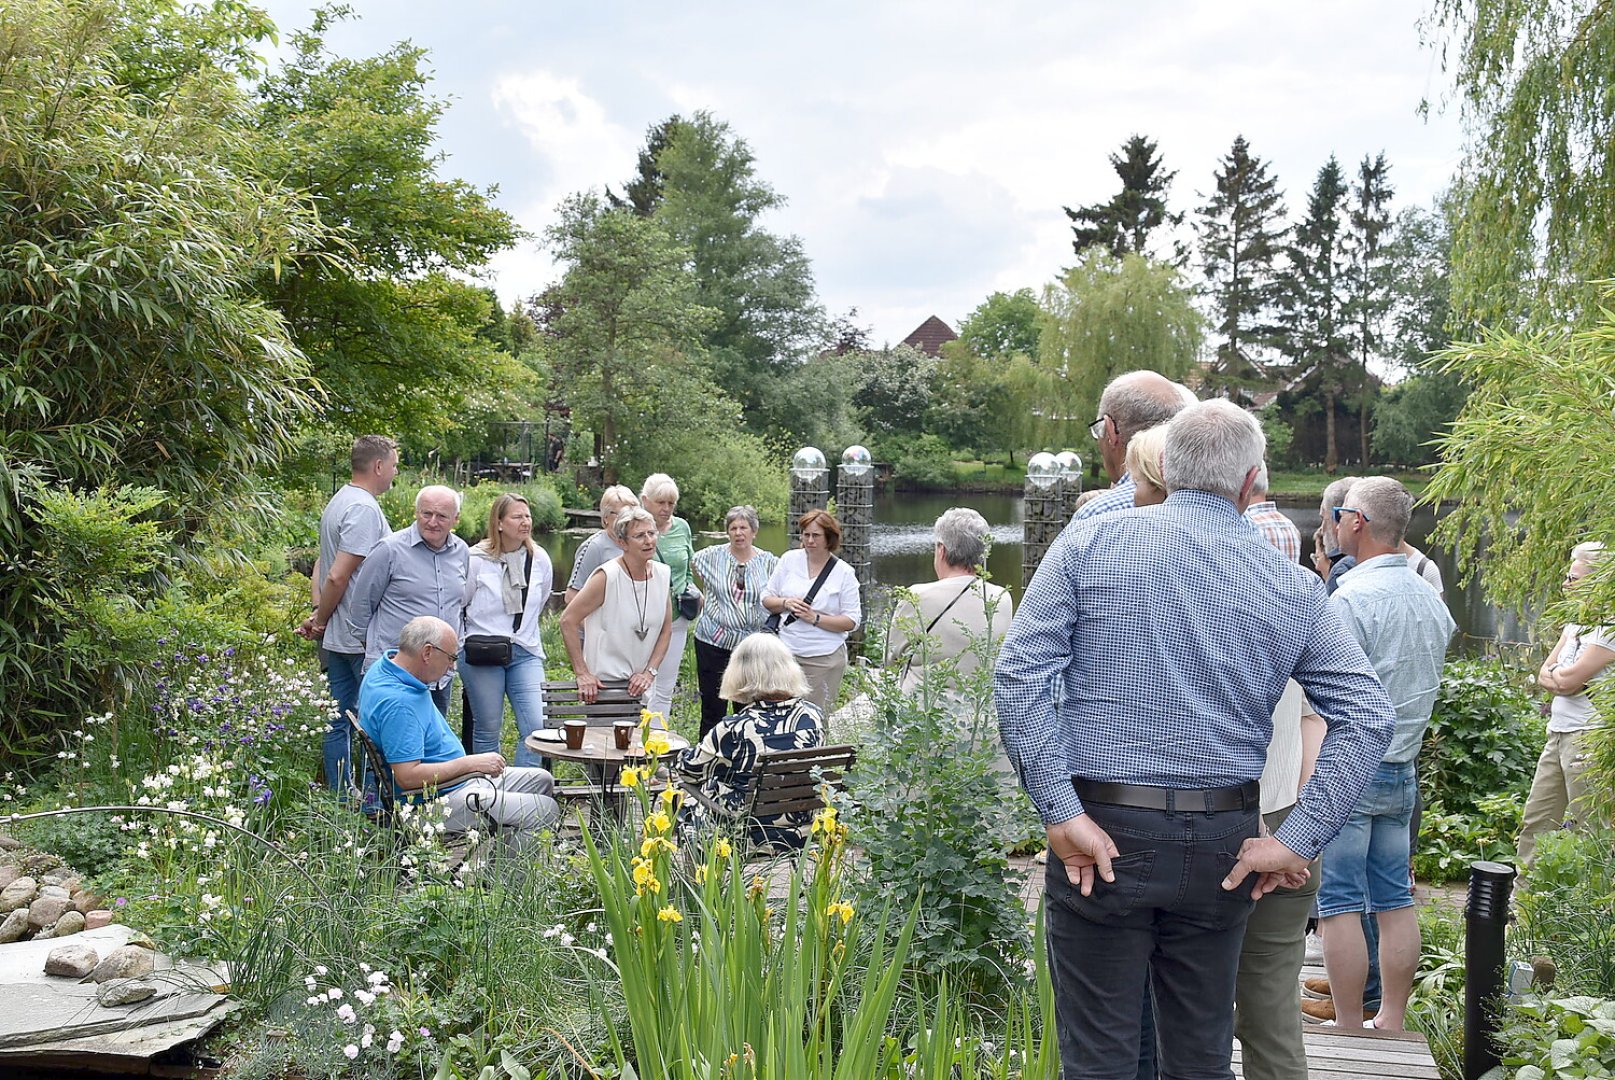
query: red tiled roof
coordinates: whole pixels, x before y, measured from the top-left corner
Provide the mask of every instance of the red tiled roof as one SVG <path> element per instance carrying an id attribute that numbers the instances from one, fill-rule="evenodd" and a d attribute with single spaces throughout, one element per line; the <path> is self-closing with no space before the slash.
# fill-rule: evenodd
<path id="1" fill-rule="evenodd" d="M 933 315 L 926 320 L 902 341 L 903 345 L 911 346 L 931 356 L 939 356 L 942 345 L 958 338 L 957 333 L 938 317 Z"/>

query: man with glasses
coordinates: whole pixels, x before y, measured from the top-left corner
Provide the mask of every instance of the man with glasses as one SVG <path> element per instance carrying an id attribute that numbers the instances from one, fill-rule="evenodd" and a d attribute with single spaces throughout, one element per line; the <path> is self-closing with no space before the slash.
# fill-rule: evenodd
<path id="1" fill-rule="evenodd" d="M 1100 415 L 1089 425 L 1089 433 L 1097 442 L 1102 463 L 1113 484 L 1107 492 L 1083 506 L 1074 517 L 1077 521 L 1133 508 L 1134 483 L 1126 468 L 1126 449 L 1133 436 L 1170 419 L 1195 399 L 1191 391 L 1154 371 L 1136 370 L 1116 377 L 1103 390 L 1099 404 Z"/>
<path id="2" fill-rule="evenodd" d="M 460 833 L 476 825 L 477 814 L 487 813 L 519 843 L 559 817 L 552 774 L 541 768 L 510 768 L 498 752 L 468 755 L 432 700 L 430 688 L 453 672 L 458 646 L 456 633 L 446 622 L 428 615 L 409 620 L 400 630 L 397 649 L 389 649 L 369 671 L 360 694 L 360 725 L 378 746 L 393 775 L 379 780 L 393 783 L 395 792 L 427 789 L 417 800 L 440 799 L 447 807 L 446 829 Z"/>
<path id="3" fill-rule="evenodd" d="M 452 531 L 459 518 L 461 495 L 442 484 L 422 487 L 415 500 L 415 522 L 383 540 L 365 561 L 354 585 L 355 596 L 351 618 L 352 629 L 366 641 L 366 672 L 390 649 L 397 647 L 403 626 L 419 616 L 431 615 L 455 627 L 461 625 L 470 548 Z M 452 668 L 441 673 L 432 690 L 432 698 L 444 716 L 448 712 L 453 674 Z"/>
<path id="4" fill-rule="evenodd" d="M 1412 510 L 1412 497 L 1401 483 L 1385 476 L 1354 481 L 1348 503 L 1329 508 L 1342 551 L 1357 560 L 1330 599 L 1330 606 L 1363 649 L 1397 712 L 1393 737 L 1374 776 L 1340 834 L 1325 848 L 1318 902 L 1330 988 L 1337 1024 L 1401 1031 L 1421 946 L 1409 870 L 1411 821 L 1416 800 L 1416 758 L 1439 688 L 1446 649 L 1456 625 L 1438 595 L 1410 568 L 1401 548 Z M 1364 1024 L 1363 992 L 1368 970 L 1368 948 L 1360 919 L 1365 912 L 1373 916 L 1379 931 L 1380 1006 L 1376 1016 Z"/>

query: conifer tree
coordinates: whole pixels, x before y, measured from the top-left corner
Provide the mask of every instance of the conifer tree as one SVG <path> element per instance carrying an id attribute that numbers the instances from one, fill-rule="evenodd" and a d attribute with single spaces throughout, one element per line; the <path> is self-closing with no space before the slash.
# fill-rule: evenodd
<path id="1" fill-rule="evenodd" d="M 1309 197 L 1306 217 L 1294 230 L 1293 242 L 1288 247 L 1289 264 L 1283 276 L 1284 306 L 1284 349 L 1301 381 L 1321 396 L 1325 420 L 1325 469 L 1332 473 L 1339 465 L 1335 409 L 1349 382 L 1355 382 L 1344 308 L 1348 271 L 1341 221 L 1348 193 L 1344 173 L 1333 154 L 1320 170 Z"/>
<path id="2" fill-rule="evenodd" d="M 1287 229 L 1281 224 L 1286 209 L 1275 178 L 1269 174 L 1267 163 L 1252 154 L 1244 137 L 1238 135 L 1214 175 L 1215 190 L 1198 212 L 1197 230 L 1201 265 L 1211 306 L 1211 323 L 1216 345 L 1212 366 L 1214 391 L 1234 398 L 1266 381 L 1257 351 L 1272 346 L 1276 333 L 1274 322 L 1281 297 L 1278 262 Z"/>
<path id="3" fill-rule="evenodd" d="M 1122 190 L 1108 201 L 1077 209 L 1063 208 L 1072 225 L 1074 253 L 1080 255 L 1096 245 L 1118 258 L 1128 253 L 1145 254 L 1150 234 L 1162 225 L 1178 225 L 1183 217 L 1167 212 L 1167 191 L 1177 172 L 1164 172 L 1155 141 L 1135 134 L 1124 144 L 1120 153 L 1109 155 L 1110 163 L 1122 182 Z"/>
<path id="4" fill-rule="evenodd" d="M 1382 325 L 1392 303 L 1392 269 L 1388 241 L 1392 222 L 1390 208 L 1393 191 L 1388 178 L 1389 166 L 1382 151 L 1374 159 L 1364 155 L 1352 188 L 1349 215 L 1348 246 L 1351 268 L 1348 298 L 1344 306 L 1358 364 L 1361 459 L 1365 464 L 1369 461 L 1370 417 L 1373 396 L 1370 391 L 1369 360 L 1385 351 Z"/>

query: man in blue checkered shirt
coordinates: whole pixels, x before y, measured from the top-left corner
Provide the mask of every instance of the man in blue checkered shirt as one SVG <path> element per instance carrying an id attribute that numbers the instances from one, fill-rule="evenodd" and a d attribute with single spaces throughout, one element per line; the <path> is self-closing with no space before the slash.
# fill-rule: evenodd
<path id="1" fill-rule="evenodd" d="M 1170 422 L 1163 462 L 1169 497 L 1164 505 L 1077 521 L 1052 546 L 1025 593 L 995 671 L 995 699 L 1005 746 L 1046 826 L 1051 854 L 1046 882 L 1048 939 L 1064 1079 L 1130 1077 L 1137 1071 L 1140 996 L 1149 977 L 1155 1000 L 1163 1076 L 1231 1077 L 1232 1003 L 1243 927 L 1256 898 L 1280 884 L 1303 884 L 1308 863 L 1345 823 L 1390 740 L 1395 713 L 1362 650 L 1328 607 L 1320 582 L 1277 552 L 1241 517 L 1266 448 L 1258 423 L 1238 407 L 1220 400 L 1191 405 Z M 1277 836 L 1261 838 L 1257 780 L 1263 768 L 1274 706 L 1293 675 L 1330 726 L 1313 775 Z"/>

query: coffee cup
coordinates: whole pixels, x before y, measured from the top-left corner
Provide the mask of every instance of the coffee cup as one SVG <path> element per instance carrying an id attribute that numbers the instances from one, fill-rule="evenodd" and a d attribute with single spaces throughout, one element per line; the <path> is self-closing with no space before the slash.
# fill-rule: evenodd
<path id="1" fill-rule="evenodd" d="M 582 747 L 587 724 L 585 720 L 566 720 L 564 725 L 566 745 L 570 749 L 576 750 Z"/>
<path id="2" fill-rule="evenodd" d="M 614 739 L 616 748 L 620 750 L 627 750 L 631 746 L 634 730 L 638 726 L 634 721 L 628 720 L 614 721 L 613 728 Z"/>

